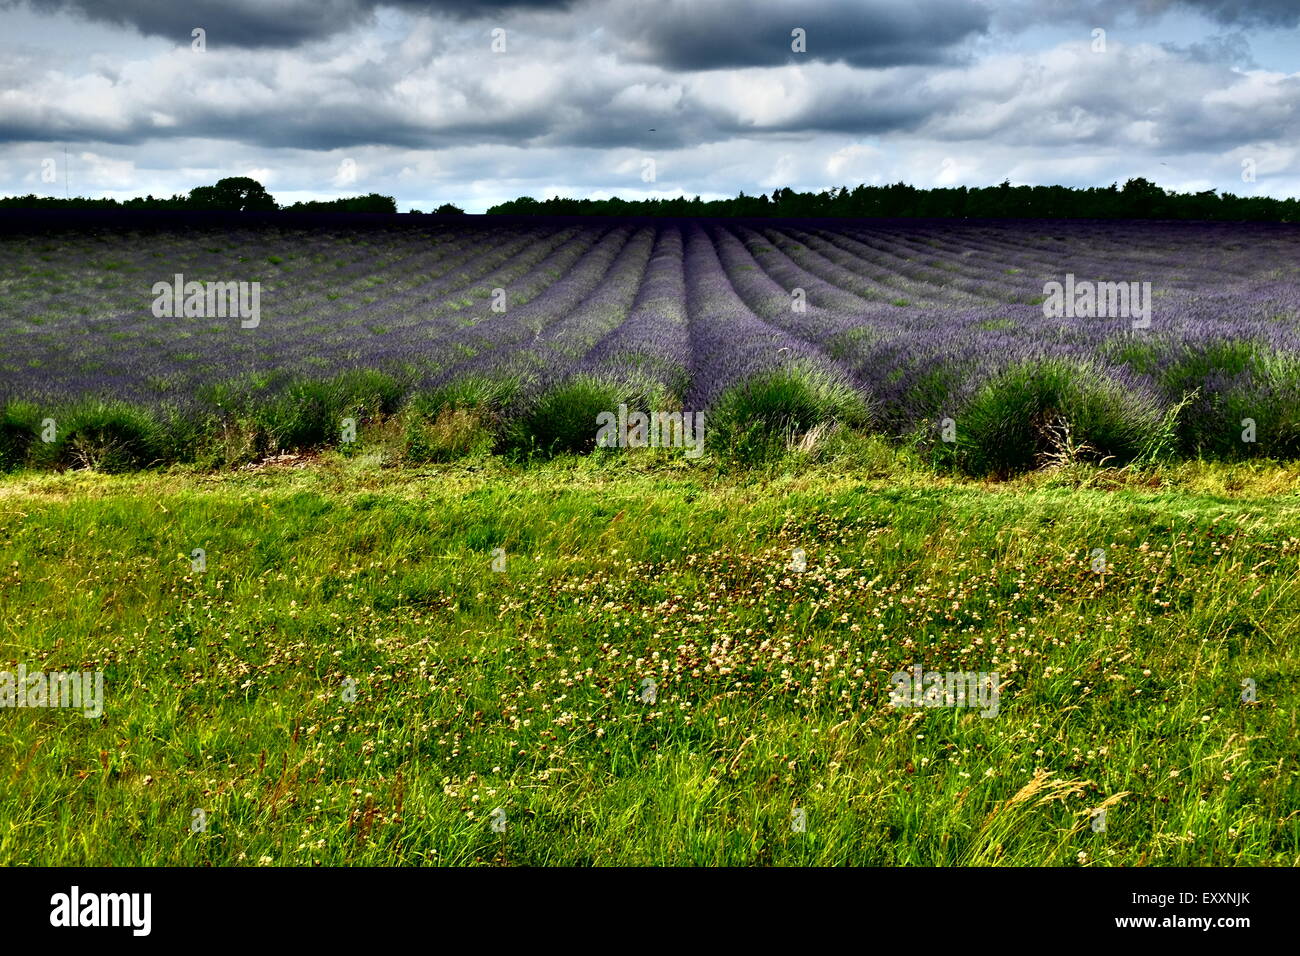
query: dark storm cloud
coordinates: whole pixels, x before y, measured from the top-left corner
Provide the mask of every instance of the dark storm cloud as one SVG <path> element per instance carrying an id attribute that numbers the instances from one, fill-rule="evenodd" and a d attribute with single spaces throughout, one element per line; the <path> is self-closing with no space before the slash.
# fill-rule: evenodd
<path id="1" fill-rule="evenodd" d="M 413 14 L 443 14 L 464 20 L 518 10 L 563 10 L 570 6 L 571 0 L 182 0 L 0 0 L 0 9 L 24 5 L 43 13 L 66 14 L 123 27 L 133 27 L 144 35 L 169 38 L 188 45 L 193 27 L 203 27 L 210 45 L 240 48 L 286 48 L 328 37 L 370 20 L 379 7 L 397 8 Z"/>
<path id="2" fill-rule="evenodd" d="M 1202 13 L 1220 23 L 1228 25 L 1286 27 L 1300 25 L 1300 4 L 1295 0 L 1180 0 L 1175 5 Z"/>
<path id="3" fill-rule="evenodd" d="M 355 25 L 370 12 L 353 0 L 191 0 L 184 2 L 169 0 L 28 0 L 26 5 L 40 13 L 63 14 L 122 27 L 133 27 L 144 35 L 173 39 L 178 43 L 188 44 L 194 27 L 204 28 L 211 47 L 270 48 L 295 46 L 301 43 L 326 37 Z M 20 6 L 21 0 L 5 0 L 4 7 Z"/>
<path id="4" fill-rule="evenodd" d="M 1296 0 L 1021 0 L 998 9 L 999 21 L 1004 28 L 1017 29 L 1024 26 L 1037 26 L 1062 20 L 1078 22 L 1111 24 L 1125 17 L 1134 17 L 1142 21 L 1167 13 L 1196 13 L 1222 25 L 1242 28 L 1263 27 L 1267 28 L 1294 27 L 1300 24 L 1300 2 Z"/>
<path id="5" fill-rule="evenodd" d="M 707 4 L 689 0 L 669 3 L 629 3 L 626 18 L 614 26 L 641 59 L 675 70 L 706 70 L 816 61 L 842 61 L 861 68 L 939 62 L 947 58 L 951 47 L 989 28 L 989 10 L 973 0 L 827 0 L 813 4 L 803 0 L 777 0 L 759 5 L 750 0 L 723 0 Z M 806 54 L 792 51 L 792 31 L 798 28 L 806 31 Z"/>
<path id="6" fill-rule="evenodd" d="M 410 121 L 401 111 L 358 107 L 347 110 L 315 108 L 304 102 L 277 109 L 232 113 L 203 106 L 179 117 L 178 123 L 162 128 L 152 125 L 144 115 L 134 117 L 128 125 L 115 125 L 92 118 L 66 119 L 55 115 L 0 123 L 0 142 L 12 143 L 69 139 L 135 147 L 160 138 L 171 139 L 197 138 L 269 149 L 331 150 L 364 146 L 422 149 L 439 149 L 477 145 L 517 145 L 555 133 L 551 124 L 541 117 L 518 117 L 451 122 L 434 128 Z M 562 135 L 555 138 L 567 141 L 570 137 Z"/>
<path id="7" fill-rule="evenodd" d="M 572 6 L 576 0 L 380 0 L 369 5 L 397 7 L 411 12 L 442 13 L 465 19 L 470 19 L 491 16 L 503 11 L 520 10 L 543 11 L 565 10 Z"/>

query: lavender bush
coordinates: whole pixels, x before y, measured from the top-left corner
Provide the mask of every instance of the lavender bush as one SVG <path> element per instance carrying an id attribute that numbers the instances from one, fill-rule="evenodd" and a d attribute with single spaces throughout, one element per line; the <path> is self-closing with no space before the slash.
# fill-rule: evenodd
<path id="1" fill-rule="evenodd" d="M 95 465 L 95 447 L 115 447 L 117 467 L 185 458 L 216 435 L 240 434 L 245 455 L 333 441 L 340 415 L 379 419 L 407 403 L 429 417 L 448 407 L 489 406 L 516 434 L 546 431 L 568 403 L 586 405 L 616 398 L 708 413 L 735 435 L 780 435 L 778 446 L 822 426 L 849 424 L 899 436 L 978 472 L 1031 468 L 1062 449 L 1120 462 L 1171 447 L 1185 455 L 1290 457 L 1300 454 L 1300 231 L 1288 225 L 1219 223 L 827 221 L 487 221 L 471 217 L 418 229 L 311 232 L 252 227 L 236 233 L 158 231 L 7 235 L 0 244 L 0 464 Z M 228 315 L 155 316 L 151 287 L 178 274 L 187 281 L 260 284 L 261 320 L 249 329 Z M 1124 315 L 1055 315 L 1047 289 L 1069 275 L 1083 282 L 1139 283 L 1150 288 L 1149 323 Z M 46 419 L 59 423 L 53 442 L 34 437 Z"/>

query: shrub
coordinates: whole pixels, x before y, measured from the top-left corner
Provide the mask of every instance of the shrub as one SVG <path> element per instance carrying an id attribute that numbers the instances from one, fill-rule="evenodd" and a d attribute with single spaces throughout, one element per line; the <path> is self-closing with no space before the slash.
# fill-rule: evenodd
<path id="1" fill-rule="evenodd" d="M 251 382 L 242 390 L 232 389 L 224 398 L 235 411 L 235 419 L 243 425 L 251 425 L 257 436 L 256 446 L 259 452 L 298 449 L 335 443 L 340 440 L 344 418 L 353 418 L 358 425 L 396 413 L 407 390 L 408 373 L 394 373 L 363 369 L 348 371 L 329 379 L 298 379 L 286 381 L 276 376 Z"/>
<path id="2" fill-rule="evenodd" d="M 35 405 L 25 402 L 13 401 L 0 408 L 0 471 L 7 471 L 21 466 L 26 459 L 30 445 L 36 437 L 40 426 L 41 414 Z"/>
<path id="3" fill-rule="evenodd" d="M 402 435 L 403 457 L 412 462 L 444 462 L 464 457 L 485 454 L 490 451 L 495 441 L 493 432 L 476 413 L 470 410 L 444 407 L 432 422 L 411 409 L 404 415 Z"/>
<path id="4" fill-rule="evenodd" d="M 411 399 L 411 407 L 426 418 L 434 419 L 446 408 L 474 411 L 486 422 L 497 419 L 514 400 L 519 388 L 517 380 L 508 377 L 492 378 L 480 376 L 468 376 L 429 390 L 417 392 Z"/>
<path id="5" fill-rule="evenodd" d="M 341 429 L 342 407 L 336 386 L 329 381 L 296 381 L 273 397 L 252 401 L 250 417 L 261 431 L 260 451 L 269 452 L 295 449 L 323 444 L 328 440 L 336 437 Z"/>
<path id="6" fill-rule="evenodd" d="M 847 382 L 813 366 L 803 366 L 762 373 L 734 386 L 722 395 L 711 410 L 706 431 L 708 444 L 727 458 L 744 463 L 752 463 L 781 457 L 815 429 L 819 432 L 834 424 L 861 426 L 869 424 L 871 416 L 867 400 Z"/>
<path id="7" fill-rule="evenodd" d="M 623 384 L 614 380 L 584 375 L 572 378 L 544 392 L 528 405 L 510 425 L 506 443 L 516 450 L 530 450 L 546 455 L 566 453 L 586 453 L 594 450 L 598 416 L 603 412 L 617 412 L 618 405 L 642 406 L 646 403 Z"/>
<path id="8" fill-rule="evenodd" d="M 1222 374 L 1210 376 L 1192 404 L 1192 412 L 1182 424 L 1180 435 L 1184 449 L 1190 453 L 1228 459 L 1262 456 L 1277 458 L 1293 458 L 1300 454 L 1300 360 L 1293 356 L 1276 354 L 1260 349 L 1250 368 L 1229 378 Z"/>
<path id="9" fill-rule="evenodd" d="M 1054 358 L 1017 364 L 983 386 L 956 418 L 956 441 L 952 450 L 962 468 L 973 474 L 1007 476 L 1055 461 L 1074 460 L 1130 462 L 1154 451 L 1172 426 L 1162 414 L 1157 400 L 1143 389 L 1122 383 L 1088 362 Z"/>
<path id="10" fill-rule="evenodd" d="M 118 472 L 146 466 L 162 460 L 165 452 L 165 431 L 156 418 L 143 409 L 120 402 L 87 400 L 50 415 L 55 421 L 54 442 L 34 442 L 30 447 L 31 458 L 36 463 L 54 467 L 87 468 L 107 472 Z"/>
<path id="11" fill-rule="evenodd" d="M 649 378 L 632 377 L 628 378 L 581 374 L 570 377 L 524 401 L 516 401 L 508 412 L 509 418 L 503 429 L 503 450 L 547 456 L 569 453 L 586 453 L 594 451 L 599 415 L 606 412 L 616 414 L 620 405 L 626 405 L 630 411 L 674 411 L 673 401 L 662 385 Z"/>
<path id="12" fill-rule="evenodd" d="M 363 421 L 372 421 L 398 412 L 409 387 L 409 375 L 366 369 L 359 369 L 343 373 L 335 381 L 343 411 Z"/>
<path id="13" fill-rule="evenodd" d="M 1158 375 L 1160 384 L 1167 394 L 1175 397 L 1204 387 L 1205 383 L 1212 378 L 1234 378 L 1250 372 L 1258 362 L 1258 347 L 1252 342 L 1244 340 L 1220 340 L 1193 345 L 1181 344 L 1176 358 L 1167 361 Z"/>
<path id="14" fill-rule="evenodd" d="M 1190 396 L 1189 408 L 1178 424 L 1178 440 L 1184 454 L 1233 459 L 1255 456 L 1290 457 L 1300 453 L 1300 362 L 1293 356 L 1276 353 L 1260 343 L 1239 341 L 1213 342 L 1185 351 L 1162 371 L 1160 381 L 1168 394 Z M 1251 429 L 1254 433 L 1254 441 L 1245 440 Z"/>

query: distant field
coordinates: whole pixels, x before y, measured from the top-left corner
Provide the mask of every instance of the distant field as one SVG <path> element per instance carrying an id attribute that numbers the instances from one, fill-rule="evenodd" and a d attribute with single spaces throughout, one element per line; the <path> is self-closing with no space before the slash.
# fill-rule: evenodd
<path id="1" fill-rule="evenodd" d="M 345 417 L 365 426 L 400 416 L 412 444 L 443 458 L 482 444 L 551 453 L 592 449 L 597 411 L 616 408 L 705 412 L 710 451 L 758 458 L 825 434 L 832 424 L 882 434 L 975 473 L 1011 474 L 1058 458 L 1120 462 L 1165 456 L 1288 458 L 1300 454 L 1300 228 L 1276 225 L 1052 222 L 527 221 L 477 217 L 413 228 L 116 228 L 107 216 L 98 229 L 5 235 L 0 245 L 0 466 L 133 468 L 161 461 L 243 462 L 281 450 L 337 444 Z M 260 283 L 256 323 L 226 315 L 156 315 L 154 285 L 183 281 Z M 1150 283 L 1144 316 L 1046 317 L 1046 287 L 1071 277 L 1080 282 Z"/>

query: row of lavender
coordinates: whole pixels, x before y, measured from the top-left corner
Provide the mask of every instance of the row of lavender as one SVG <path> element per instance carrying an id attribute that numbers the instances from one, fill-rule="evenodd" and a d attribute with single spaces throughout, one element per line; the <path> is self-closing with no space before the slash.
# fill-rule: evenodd
<path id="1" fill-rule="evenodd" d="M 1300 350 L 1300 231 L 1290 227 L 1141 223 L 625 223 L 612 221 L 499 223 L 473 219 L 462 225 L 396 232 L 91 235 L 0 240 L 0 402 L 18 398 L 52 407 L 87 394 L 202 412 L 252 382 L 264 399 L 286 383 L 364 369 L 397 373 L 408 390 L 433 390 L 467 379 L 505 381 L 515 411 L 577 378 L 637 384 L 629 391 L 675 407 L 703 410 L 768 372 L 807 375 L 860 395 L 879 429 L 902 435 L 955 419 L 1009 370 L 1037 361 L 1073 364 L 1147 408 L 1171 409 L 1187 398 L 1182 417 L 1225 432 L 1255 418 L 1280 449 L 1294 436 Z M 178 275 L 188 281 L 258 284 L 261 320 L 242 324 L 226 314 L 157 314 L 152 289 Z M 1048 314 L 1049 288 L 1076 281 L 1135 283 L 1148 297 L 1141 322 L 1128 314 Z"/>

